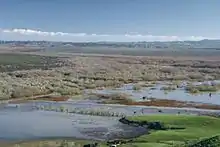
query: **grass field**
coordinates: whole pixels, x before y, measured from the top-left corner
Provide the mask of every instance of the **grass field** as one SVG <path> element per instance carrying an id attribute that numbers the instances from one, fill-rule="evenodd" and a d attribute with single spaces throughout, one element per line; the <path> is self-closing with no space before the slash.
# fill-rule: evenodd
<path id="1" fill-rule="evenodd" d="M 149 135 L 145 135 L 140 137 L 135 140 L 137 142 L 136 145 L 144 146 L 145 142 L 147 142 L 146 145 L 147 146 L 158 146 L 162 145 L 166 146 L 170 146 L 182 144 L 182 145 L 187 141 L 198 140 L 202 138 L 211 137 L 216 135 L 220 135 L 220 130 L 217 128 L 220 128 L 220 119 L 218 118 L 211 117 L 205 116 L 198 116 L 178 115 L 152 115 L 148 116 L 144 116 L 130 117 L 129 119 L 137 121 L 153 121 L 151 122 L 158 121 L 162 122 L 166 125 L 164 126 L 175 127 L 182 127 L 186 129 L 180 130 L 176 130 L 154 131 L 153 129 Z"/>

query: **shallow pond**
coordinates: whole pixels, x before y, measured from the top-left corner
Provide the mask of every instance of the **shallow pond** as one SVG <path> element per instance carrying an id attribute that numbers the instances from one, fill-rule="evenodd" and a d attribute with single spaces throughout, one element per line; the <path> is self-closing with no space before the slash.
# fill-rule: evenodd
<path id="1" fill-rule="evenodd" d="M 167 91 L 161 90 L 161 88 L 168 85 L 170 83 L 160 82 L 159 82 L 152 87 L 142 87 L 142 89 L 140 90 L 133 90 L 133 88 L 134 84 L 125 84 L 123 87 L 114 89 L 94 90 L 90 91 L 94 93 L 105 94 L 124 93 L 131 96 L 129 97 L 136 101 L 143 101 L 142 98 L 144 96 L 151 98 L 151 97 L 161 99 L 165 99 L 183 101 L 187 101 L 204 103 L 215 104 L 219 104 L 220 106 L 220 92 L 212 93 L 212 95 L 213 96 L 209 97 L 209 93 L 200 93 L 195 95 L 188 93 L 184 90 L 184 86 L 186 85 L 186 82 L 183 82 L 182 85 L 183 86 L 182 88 L 178 88 L 175 90 L 171 91 Z M 220 83 L 220 81 L 208 81 L 204 83 L 210 84 L 212 83 L 210 82 Z M 194 85 L 198 85 L 203 84 L 202 82 L 196 82 L 192 84 Z"/>
<path id="2" fill-rule="evenodd" d="M 79 139 L 86 139 L 105 140 L 117 138 L 122 134 L 121 138 L 122 137 L 129 138 L 133 132 L 137 136 L 142 134 L 146 132 L 146 130 L 142 128 L 137 128 L 121 124 L 118 120 L 118 118 L 107 117 L 93 116 L 80 115 L 74 114 L 70 114 L 58 112 L 36 111 L 25 111 L 25 109 L 21 109 L 22 105 L 21 107 L 16 109 L 11 109 L 4 108 L 6 109 L 0 111 L 0 140 L 27 140 L 49 138 L 64 138 L 68 137 Z"/>

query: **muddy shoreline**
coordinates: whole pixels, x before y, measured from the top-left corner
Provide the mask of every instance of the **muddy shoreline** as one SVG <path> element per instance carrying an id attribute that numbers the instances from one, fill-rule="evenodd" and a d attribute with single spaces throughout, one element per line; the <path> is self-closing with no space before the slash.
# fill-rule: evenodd
<path id="1" fill-rule="evenodd" d="M 115 97 L 113 97 L 109 94 L 93 94 L 98 97 L 98 100 L 100 100 L 102 104 L 118 104 L 132 106 L 148 106 L 165 107 L 182 108 L 194 108 L 199 109 L 216 110 L 220 110 L 220 105 L 211 104 L 203 103 L 188 101 L 180 101 L 176 100 L 164 99 L 148 98 L 147 100 L 139 101 L 135 101 L 123 95 L 119 95 Z"/>
<path id="2" fill-rule="evenodd" d="M 193 102 L 186 102 L 173 100 L 159 99 L 151 99 L 150 101 L 140 102 L 128 102 L 123 104 L 128 105 L 133 105 L 146 106 L 150 106 L 165 107 L 169 107 L 186 108 L 192 108 L 203 109 L 220 110 L 220 105 L 206 104 L 199 103 Z"/>
<path id="3" fill-rule="evenodd" d="M 158 99 L 152 98 L 147 100 L 149 101 L 133 101 L 125 97 L 123 97 L 120 99 L 115 100 L 111 100 L 110 95 L 95 94 L 98 98 L 98 100 L 102 101 L 101 104 L 115 104 L 133 106 L 148 106 L 165 107 L 184 108 L 195 108 L 199 109 L 216 110 L 220 110 L 220 105 L 209 104 L 203 103 L 194 102 L 182 101 L 173 100 L 163 99 Z M 39 96 L 41 97 L 37 97 L 25 99 L 21 99 L 17 100 L 15 99 L 8 102 L 10 104 L 18 104 L 25 103 L 33 101 L 42 101 L 61 102 L 65 102 L 69 100 L 70 99 L 69 97 L 57 96 Z M 104 101 L 109 100 L 107 103 Z"/>

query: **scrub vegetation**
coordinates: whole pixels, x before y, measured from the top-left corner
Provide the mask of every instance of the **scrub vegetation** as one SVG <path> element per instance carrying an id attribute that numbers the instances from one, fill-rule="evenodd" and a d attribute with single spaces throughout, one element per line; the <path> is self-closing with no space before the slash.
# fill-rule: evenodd
<path id="1" fill-rule="evenodd" d="M 107 87 L 119 87 L 124 84 L 129 83 L 133 83 L 142 81 L 148 83 L 146 86 L 150 86 L 150 82 L 154 83 L 159 80 L 162 81 L 166 80 L 171 81 L 181 80 L 194 81 L 198 81 L 220 79 L 220 70 L 218 67 L 220 63 L 217 59 L 213 60 L 201 61 L 200 59 L 186 58 L 175 59 L 171 57 L 152 57 L 118 56 L 108 56 L 82 55 L 84 56 L 76 55 L 70 55 L 67 57 L 43 56 L 30 54 L 0 53 L 0 99 L 8 99 L 41 95 L 52 93 L 68 96 L 80 95 L 84 89 L 91 89 Z M 188 88 L 190 92 L 205 91 L 216 91 L 216 88 L 210 87 L 206 87 L 195 90 L 192 88 Z M 139 90 L 145 85 L 138 85 L 138 84 L 133 87 L 134 90 Z M 175 89 L 172 87 L 165 87 L 164 90 L 170 90 Z"/>

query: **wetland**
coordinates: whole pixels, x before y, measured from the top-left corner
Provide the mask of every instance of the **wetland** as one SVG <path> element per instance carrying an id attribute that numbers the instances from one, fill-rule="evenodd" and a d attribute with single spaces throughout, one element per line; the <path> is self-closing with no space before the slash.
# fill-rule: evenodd
<path id="1" fill-rule="evenodd" d="M 214 136 L 220 133 L 215 129 L 219 127 L 220 95 L 220 71 L 219 67 L 220 61 L 216 59 L 203 60 L 199 58 L 185 58 L 175 59 L 172 57 L 163 58 L 155 57 L 105 56 L 73 55 L 65 57 L 54 57 L 38 55 L 22 54 L 3 54 L 0 63 L 0 97 L 1 101 L 0 108 L 0 144 L 10 147 L 18 145 L 23 146 L 33 145 L 33 147 L 44 146 L 50 147 L 55 146 L 59 147 L 64 146 L 82 146 L 87 143 L 93 142 L 98 142 L 100 146 L 107 146 L 106 142 L 110 140 L 133 140 L 121 146 L 162 146 L 187 145 L 198 142 L 205 138 Z M 130 120 L 141 121 L 160 122 L 172 127 L 177 126 L 184 127 L 184 130 L 155 130 L 148 127 L 130 125 L 122 123 L 118 120 L 125 117 Z M 182 121 L 186 122 L 185 126 Z M 175 138 L 170 137 L 176 135 Z M 203 133 L 207 135 L 200 135 Z"/>

